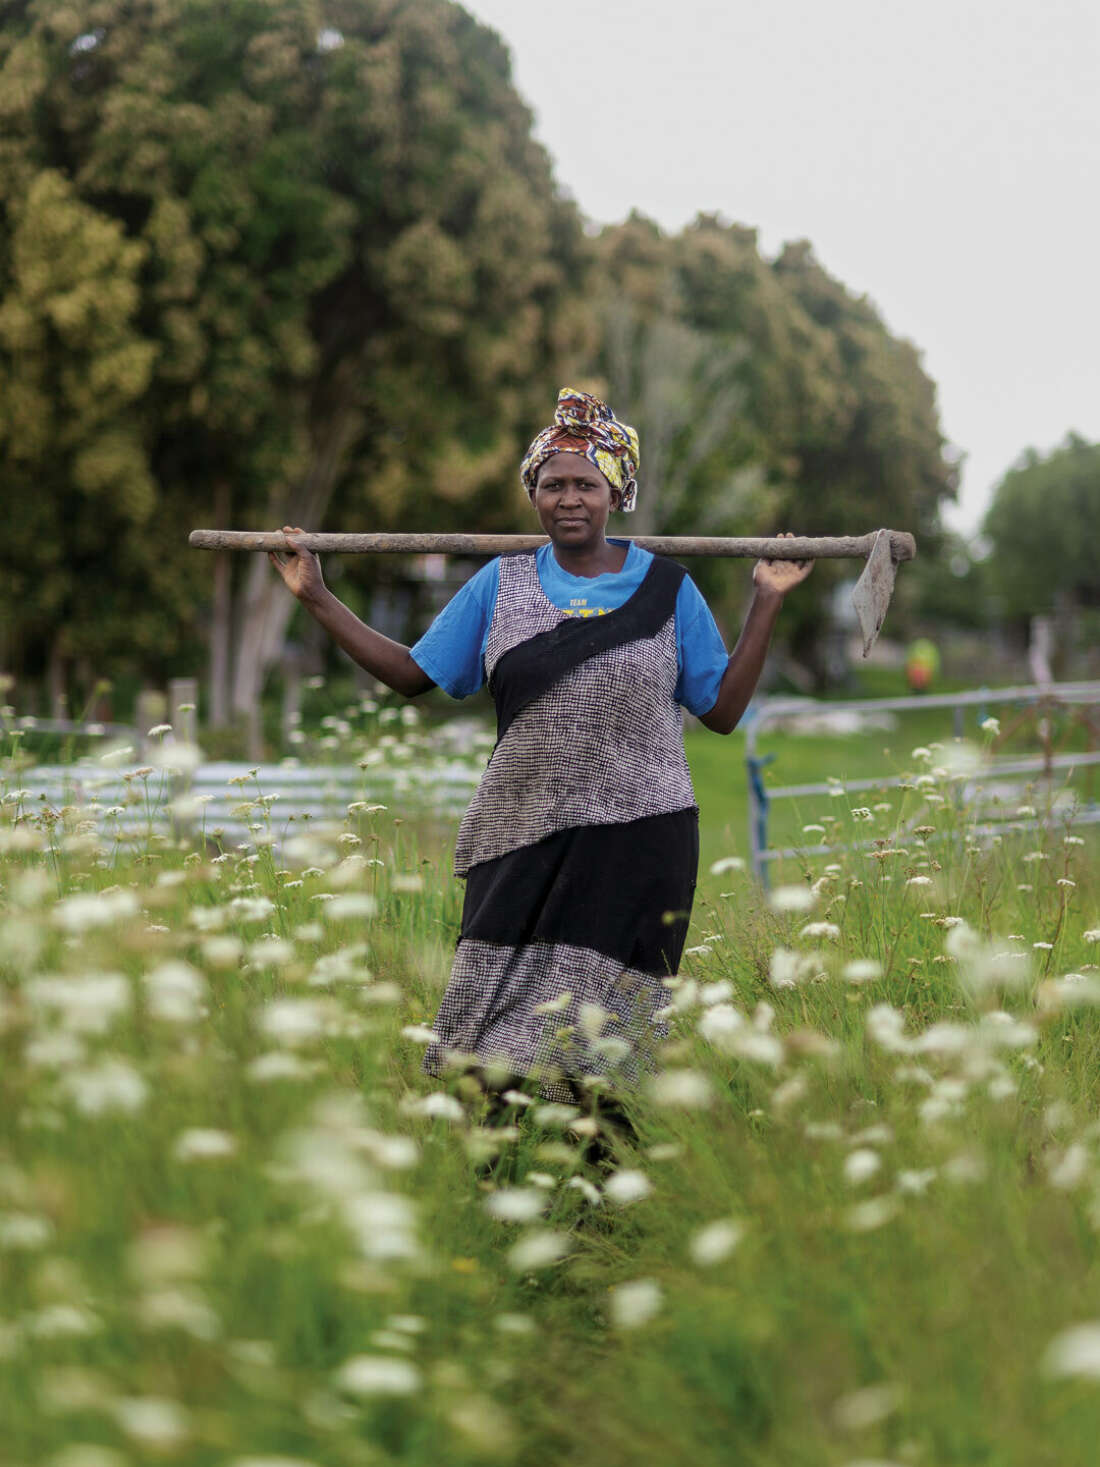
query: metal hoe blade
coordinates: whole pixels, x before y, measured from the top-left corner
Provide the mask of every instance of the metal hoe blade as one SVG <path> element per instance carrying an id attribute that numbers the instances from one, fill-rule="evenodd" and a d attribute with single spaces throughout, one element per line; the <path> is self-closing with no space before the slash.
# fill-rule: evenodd
<path id="1" fill-rule="evenodd" d="M 867 657 L 882 627 L 889 605 L 895 582 L 896 567 L 892 556 L 890 532 L 882 528 L 877 533 L 863 570 L 853 590 L 851 600 L 857 616 L 863 639 L 863 658 Z"/>

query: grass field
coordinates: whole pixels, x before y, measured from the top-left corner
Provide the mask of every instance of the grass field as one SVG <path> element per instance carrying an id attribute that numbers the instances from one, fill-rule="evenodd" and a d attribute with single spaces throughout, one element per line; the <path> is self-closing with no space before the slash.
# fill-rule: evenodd
<path id="1" fill-rule="evenodd" d="M 769 902 L 745 872 L 744 780 L 738 741 L 692 734 L 688 745 L 703 813 L 703 878 L 682 976 L 668 989 L 673 1033 L 658 1076 L 631 1104 L 640 1139 L 609 1174 L 583 1157 L 596 1118 L 519 1096 L 508 1125 L 485 1126 L 476 1097 L 428 1082 L 418 1065 L 455 936 L 461 894 L 439 842 L 390 811 L 361 810 L 273 856 L 269 791 L 241 788 L 255 815 L 254 840 L 221 856 L 154 838 L 123 856 L 86 811 L 31 810 L 8 778 L 0 811 L 0 1463 L 101 1467 L 153 1462 L 271 1467 L 371 1464 L 751 1464 L 755 1467 L 1094 1464 L 1100 1433 L 1100 912 L 1096 840 L 1061 820 L 990 843 L 970 840 L 945 729 L 837 741 L 774 736 L 781 782 L 914 770 L 914 788 L 875 801 L 836 796 L 788 817 L 831 832 L 837 851 L 784 870 Z M 877 853 L 846 853 L 847 838 L 877 839 Z"/>

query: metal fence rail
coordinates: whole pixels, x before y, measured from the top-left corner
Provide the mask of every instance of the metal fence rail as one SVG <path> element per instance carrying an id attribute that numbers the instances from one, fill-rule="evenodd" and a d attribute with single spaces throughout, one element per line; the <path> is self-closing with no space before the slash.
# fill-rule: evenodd
<path id="1" fill-rule="evenodd" d="M 1100 705 L 1100 681 L 974 689 L 953 693 L 860 700 L 809 703 L 806 699 L 777 698 L 761 700 L 752 709 L 746 723 L 745 755 L 749 802 L 749 837 L 752 868 L 758 879 L 767 884 L 768 863 L 777 859 L 824 854 L 842 849 L 859 849 L 871 842 L 853 842 L 849 846 L 823 845 L 770 848 L 768 841 L 769 808 L 774 800 L 828 796 L 835 786 L 828 782 L 769 787 L 764 782 L 763 771 L 777 756 L 758 752 L 758 737 L 765 727 L 799 715 L 905 713 L 937 708 L 953 710 L 955 734 L 962 735 L 965 710 L 976 709 L 979 722 L 989 708 L 1010 705 L 1043 711 Z M 1035 757 L 992 759 L 981 769 L 981 781 L 1020 782 L 1021 778 L 1036 777 L 1051 782 L 1055 775 L 1100 765 L 1100 753 L 1092 749 L 1092 725 L 1087 720 L 1090 748 L 1085 753 L 1059 754 L 1049 750 Z M 844 780 L 844 791 L 854 793 L 907 786 L 911 781 L 897 776 Z M 1008 829 L 1036 828 L 1042 823 L 1039 819 L 1023 820 L 1007 816 L 1003 821 L 987 821 L 974 832 L 984 836 Z M 1085 825 L 1100 823 L 1100 808 L 1091 803 L 1075 812 L 1074 823 Z M 975 778 L 960 783 L 960 799 L 974 796 L 979 781 Z M 980 812 L 989 815 L 988 805 Z"/>
<path id="2" fill-rule="evenodd" d="M 26 811 L 45 804 L 54 809 L 72 805 L 81 817 L 93 819 L 104 837 L 129 843 L 142 842 L 153 832 L 213 838 L 226 845 L 254 838 L 258 828 L 269 829 L 277 840 L 316 821 L 343 823 L 353 802 L 381 803 L 395 810 L 455 815 L 465 808 L 479 773 L 467 761 L 439 759 L 423 765 L 407 762 L 361 769 L 354 765 L 298 767 L 224 762 L 202 763 L 186 778 L 170 779 L 157 768 L 144 781 L 90 765 L 39 765 L 23 771 L 17 778 Z"/>

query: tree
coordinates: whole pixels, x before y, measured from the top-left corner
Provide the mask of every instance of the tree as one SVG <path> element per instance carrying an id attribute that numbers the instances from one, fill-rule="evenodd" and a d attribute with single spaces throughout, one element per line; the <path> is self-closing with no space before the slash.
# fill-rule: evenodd
<path id="1" fill-rule="evenodd" d="M 153 494 L 144 525 L 166 527 L 182 570 L 161 620 L 194 631 L 209 600 L 212 566 L 184 549 L 185 528 L 198 522 L 452 525 L 508 521 L 520 503 L 513 471 L 528 430 L 545 416 L 567 356 L 587 335 L 575 294 L 585 251 L 576 211 L 556 194 L 548 159 L 531 138 L 531 117 L 510 83 L 508 55 L 496 37 L 449 0 L 333 0 L 323 26 L 313 0 L 184 0 L 171 6 L 108 0 L 10 4 L 0 45 L 0 89 L 10 126 L 0 157 L 0 296 L 18 301 L 21 289 L 13 263 L 21 200 L 45 174 L 58 176 L 91 223 L 113 229 L 137 302 L 118 307 L 121 321 L 146 348 L 148 380 L 107 414 L 113 431 L 132 446 Z M 258 559 L 222 569 L 211 627 L 215 711 L 251 711 L 294 606 Z M 116 600 L 134 611 L 164 590 L 164 536 L 132 537 Z M 54 517 L 69 524 L 75 501 L 71 477 L 56 463 L 48 491 Z M 0 441 L 3 470 L 39 477 L 45 462 Z M 36 626 L 13 601 L 14 638 L 27 646 Z M 81 373 L 55 341 L 56 373 Z M 122 655 L 124 638 L 103 649 Z"/>
<path id="2" fill-rule="evenodd" d="M 998 484 L 983 529 L 992 544 L 989 571 L 1004 615 L 1019 620 L 1054 611 L 1068 616 L 1077 607 L 1100 605 L 1100 563 L 1096 555 L 1097 525 L 1100 520 L 1100 447 L 1072 433 L 1046 457 L 1029 448 Z"/>
<path id="3" fill-rule="evenodd" d="M 134 409 L 148 388 L 156 349 L 136 324 L 144 246 L 126 238 L 122 227 L 81 202 L 63 174 L 47 169 L 36 174 L 24 196 L 11 202 L 6 254 L 7 287 L 0 305 L 0 437 L 5 459 L 5 495 L 9 504 L 4 595 L 11 609 L 9 628 L 18 625 L 43 643 L 55 692 L 59 691 L 63 661 L 88 650 L 89 624 L 78 617 L 73 584 L 98 607 L 106 587 L 100 555 L 105 545 L 139 533 L 153 511 L 156 494 L 149 468 L 144 424 Z"/>
<path id="4" fill-rule="evenodd" d="M 933 386 L 911 344 L 892 337 L 869 302 L 854 297 L 818 265 L 807 244 L 788 245 L 774 262 L 761 256 L 755 231 L 705 214 L 678 235 L 668 236 L 637 214 L 596 241 L 604 332 L 593 369 L 613 394 L 614 406 L 638 425 L 644 447 L 637 529 L 723 533 L 765 532 L 787 527 L 809 534 L 852 532 L 887 524 L 916 531 L 924 554 L 938 543 L 938 504 L 954 494 L 955 476 L 939 427 Z M 784 618 L 796 654 L 819 685 L 828 677 L 822 648 L 828 593 L 849 568 L 824 562 Z M 697 570 L 711 598 L 734 617 L 730 577 L 709 564 Z"/>
<path id="5" fill-rule="evenodd" d="M 774 272 L 813 322 L 829 333 L 835 348 L 840 395 L 835 411 L 824 421 L 798 429 L 792 447 L 798 466 L 787 500 L 787 522 L 810 534 L 851 533 L 887 525 L 915 533 L 921 557 L 936 555 L 941 548 L 940 504 L 957 493 L 957 471 L 940 428 L 934 383 L 924 371 L 918 350 L 909 342 L 891 335 L 867 297 L 855 297 L 819 265 L 806 241 L 786 245 L 775 262 Z M 815 593 L 792 607 L 791 646 L 820 683 L 824 677 L 821 636 L 823 597 L 848 570 L 839 562 L 817 567 Z"/>

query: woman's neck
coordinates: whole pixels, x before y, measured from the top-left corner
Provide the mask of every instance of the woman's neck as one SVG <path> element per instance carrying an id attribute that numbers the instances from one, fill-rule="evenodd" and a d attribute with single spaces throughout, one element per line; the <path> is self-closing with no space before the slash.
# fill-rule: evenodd
<path id="1" fill-rule="evenodd" d="M 569 574 L 584 578 L 594 578 L 604 573 L 621 571 L 630 547 L 612 543 L 604 539 L 594 547 L 574 548 L 557 544 L 552 544 L 552 552 L 560 567 Z"/>

